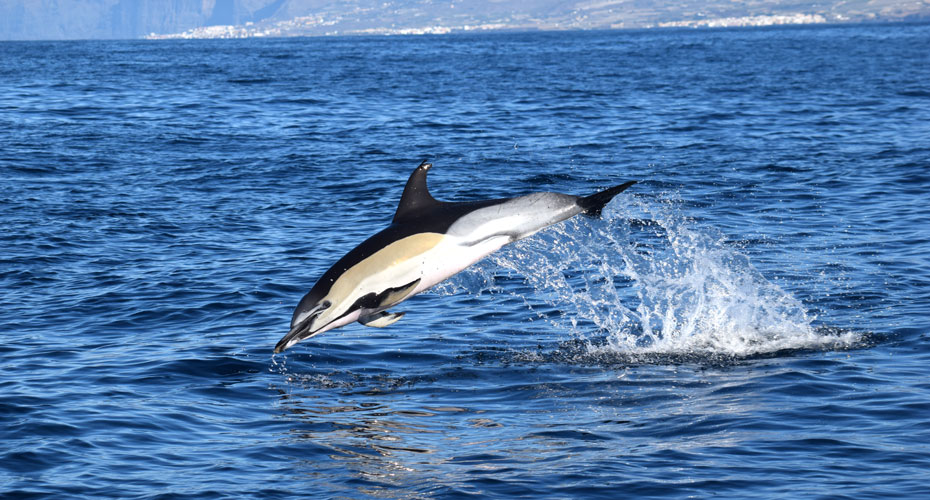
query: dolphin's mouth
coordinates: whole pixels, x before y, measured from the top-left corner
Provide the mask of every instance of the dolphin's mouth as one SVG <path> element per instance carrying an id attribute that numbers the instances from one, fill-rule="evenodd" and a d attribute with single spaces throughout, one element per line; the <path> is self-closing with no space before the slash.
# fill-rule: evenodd
<path id="1" fill-rule="evenodd" d="M 291 346 L 307 338 L 309 338 L 320 332 L 322 328 L 313 328 L 315 321 L 325 310 L 331 306 L 330 301 L 322 301 L 310 310 L 307 316 L 297 324 L 292 326 L 290 330 L 276 345 L 274 349 L 274 353 L 278 353 L 282 352 Z"/>
<path id="2" fill-rule="evenodd" d="M 294 344 L 310 336 L 311 335 L 311 331 L 308 325 L 309 321 L 305 321 L 296 327 L 292 328 L 276 345 L 273 352 L 276 354 L 282 352 Z"/>

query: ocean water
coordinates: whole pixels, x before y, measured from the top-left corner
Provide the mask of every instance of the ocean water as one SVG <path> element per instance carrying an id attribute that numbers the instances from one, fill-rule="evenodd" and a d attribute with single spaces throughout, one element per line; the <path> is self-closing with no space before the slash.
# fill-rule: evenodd
<path id="1" fill-rule="evenodd" d="M 0 495 L 4 498 L 706 498 L 926 498 L 930 484 L 930 24 L 702 31 L 684 30 L 247 40 L 0 43 Z M 576 218 L 506 248 L 396 309 L 408 315 L 385 330 L 349 324 L 272 355 L 300 298 L 337 258 L 389 223 L 407 177 L 423 158 L 434 162 L 429 184 L 437 199 L 463 201 L 545 191 L 587 194 L 631 179 L 640 182 L 611 202 L 600 219 Z"/>

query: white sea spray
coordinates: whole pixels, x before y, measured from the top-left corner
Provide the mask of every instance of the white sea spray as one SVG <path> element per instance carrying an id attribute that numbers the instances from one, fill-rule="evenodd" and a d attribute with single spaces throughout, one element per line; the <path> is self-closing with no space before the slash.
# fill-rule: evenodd
<path id="1" fill-rule="evenodd" d="M 574 219 L 490 256 L 490 265 L 477 266 L 439 290 L 441 294 L 461 287 L 476 294 L 488 290 L 499 291 L 493 276 L 495 266 L 521 276 L 532 291 L 533 297 L 525 297 L 528 307 L 541 303 L 562 311 L 557 315 L 536 314 L 585 343 L 588 354 L 654 354 L 747 356 L 796 349 L 841 349 L 857 343 L 859 336 L 851 332 L 839 333 L 815 327 L 815 319 L 800 300 L 758 271 L 751 261 L 714 228 L 704 226 L 683 216 L 673 203 L 627 198 L 605 213 L 604 220 Z M 514 296 L 523 292 L 510 290 Z"/>

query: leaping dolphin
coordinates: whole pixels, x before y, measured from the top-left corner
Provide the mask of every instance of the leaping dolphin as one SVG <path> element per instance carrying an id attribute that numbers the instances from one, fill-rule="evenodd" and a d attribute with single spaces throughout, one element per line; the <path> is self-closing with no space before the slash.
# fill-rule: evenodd
<path id="1" fill-rule="evenodd" d="M 401 319 L 405 313 L 391 313 L 388 309 L 454 275 L 507 244 L 532 235 L 544 228 L 582 213 L 597 217 L 612 198 L 635 183 L 631 181 L 585 197 L 554 193 L 535 193 L 513 198 L 468 202 L 439 202 L 431 196 L 427 187 L 427 173 L 432 165 L 424 161 L 414 170 L 407 183 L 391 224 L 359 245 L 335 263 L 300 301 L 292 317 L 290 330 L 275 346 L 274 353 L 280 353 L 300 341 L 355 321 L 370 327 L 385 327 Z"/>

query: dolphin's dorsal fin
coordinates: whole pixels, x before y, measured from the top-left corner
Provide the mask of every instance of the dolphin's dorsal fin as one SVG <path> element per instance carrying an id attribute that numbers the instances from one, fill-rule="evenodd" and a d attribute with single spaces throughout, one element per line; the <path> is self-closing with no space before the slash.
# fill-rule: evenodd
<path id="1" fill-rule="evenodd" d="M 413 217 L 419 214 L 424 210 L 438 206 L 440 203 L 431 196 L 427 187 L 427 172 L 433 165 L 424 160 L 414 171 L 411 175 L 406 185 L 396 212 L 393 219 L 394 223 L 401 222 L 406 219 Z"/>

